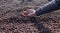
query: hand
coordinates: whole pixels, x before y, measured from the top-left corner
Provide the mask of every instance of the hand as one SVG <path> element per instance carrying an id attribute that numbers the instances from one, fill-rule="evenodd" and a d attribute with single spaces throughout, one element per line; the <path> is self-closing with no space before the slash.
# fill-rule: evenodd
<path id="1" fill-rule="evenodd" d="M 26 11 L 22 11 L 21 14 L 23 16 L 35 16 L 36 15 L 35 12 L 37 12 L 33 9 L 27 9 Z"/>

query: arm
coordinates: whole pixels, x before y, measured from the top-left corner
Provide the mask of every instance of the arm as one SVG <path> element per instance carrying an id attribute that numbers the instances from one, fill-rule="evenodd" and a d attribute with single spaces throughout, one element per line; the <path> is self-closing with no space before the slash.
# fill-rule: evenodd
<path id="1" fill-rule="evenodd" d="M 60 9 L 60 0 L 52 0 L 52 1 L 39 8 L 36 10 L 36 14 L 37 16 L 47 13 L 52 12 L 52 11 Z"/>

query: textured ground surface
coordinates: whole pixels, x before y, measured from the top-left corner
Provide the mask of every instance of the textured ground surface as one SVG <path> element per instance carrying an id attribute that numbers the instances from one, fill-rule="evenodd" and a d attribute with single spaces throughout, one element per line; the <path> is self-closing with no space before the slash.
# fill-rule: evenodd
<path id="1" fill-rule="evenodd" d="M 28 6 L 30 6 L 30 7 L 35 9 L 38 8 L 40 6 L 44 5 L 46 3 L 48 2 L 48 0 L 33 0 L 33 1 L 27 1 L 27 0 L 24 0 L 24 1 L 23 0 L 0 0 L 0 33 L 9 33 L 10 32 L 10 33 L 60 33 L 60 10 L 42 15 L 41 16 L 38 16 L 34 18 L 31 18 L 31 17 L 21 17 L 20 12 L 21 10 L 20 9 Z M 50 1 L 50 0 L 49 1 Z"/>

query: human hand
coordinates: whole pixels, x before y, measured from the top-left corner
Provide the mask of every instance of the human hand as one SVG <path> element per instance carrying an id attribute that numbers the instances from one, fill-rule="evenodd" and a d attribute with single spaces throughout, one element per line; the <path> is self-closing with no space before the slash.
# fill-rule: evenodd
<path id="1" fill-rule="evenodd" d="M 36 15 L 35 12 L 37 12 L 33 9 L 27 9 L 26 11 L 22 11 L 21 14 L 23 16 L 35 16 Z"/>

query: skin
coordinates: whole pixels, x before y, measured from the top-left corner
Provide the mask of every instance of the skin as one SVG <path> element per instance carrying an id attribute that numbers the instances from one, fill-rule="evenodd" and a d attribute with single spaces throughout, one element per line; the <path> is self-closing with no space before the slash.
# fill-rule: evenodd
<path id="1" fill-rule="evenodd" d="M 21 14 L 23 16 L 36 16 L 36 12 L 35 14 L 36 11 L 33 9 L 27 9 L 26 11 L 22 11 Z"/>

